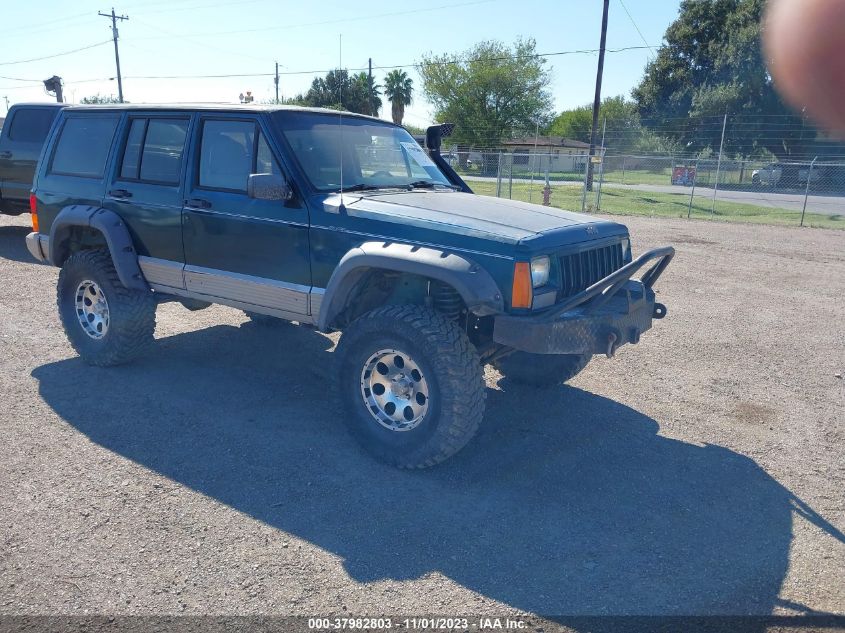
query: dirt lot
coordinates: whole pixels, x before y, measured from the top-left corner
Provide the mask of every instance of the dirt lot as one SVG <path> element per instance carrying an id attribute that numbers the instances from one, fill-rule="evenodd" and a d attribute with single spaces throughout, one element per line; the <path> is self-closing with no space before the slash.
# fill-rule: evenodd
<path id="1" fill-rule="evenodd" d="M 680 253 L 658 286 L 670 313 L 635 347 L 624 347 L 615 360 L 597 359 L 570 385 L 544 391 L 513 387 L 488 368 L 488 410 L 480 437 L 452 460 L 433 470 L 406 474 L 374 463 L 357 448 L 343 429 L 329 370 L 333 340 L 303 328 L 261 329 L 233 309 L 214 307 L 194 314 L 173 303 L 159 308 L 156 349 L 139 363 L 109 370 L 88 368 L 74 356 L 60 329 L 53 300 L 57 270 L 33 262 L 23 246 L 29 217 L 0 218 L 0 613 L 441 614 L 738 614 L 845 613 L 845 232 L 628 218 L 637 250 L 672 242 Z"/>

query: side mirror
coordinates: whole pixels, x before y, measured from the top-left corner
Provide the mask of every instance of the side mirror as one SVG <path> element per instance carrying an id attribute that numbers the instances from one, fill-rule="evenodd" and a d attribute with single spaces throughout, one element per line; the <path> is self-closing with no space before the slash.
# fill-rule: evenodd
<path id="1" fill-rule="evenodd" d="M 263 200 L 269 200 L 288 201 L 293 198 L 293 190 L 283 177 L 278 175 L 266 173 L 252 174 L 248 176 L 247 194 L 249 198 Z"/>

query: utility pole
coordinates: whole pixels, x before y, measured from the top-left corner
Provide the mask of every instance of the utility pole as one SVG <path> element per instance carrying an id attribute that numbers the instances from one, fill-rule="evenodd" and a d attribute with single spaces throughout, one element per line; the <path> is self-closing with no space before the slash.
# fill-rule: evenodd
<path id="1" fill-rule="evenodd" d="M 371 116 L 376 116 L 377 113 L 374 111 L 373 96 L 373 88 L 372 65 L 372 60 L 370 57 L 368 60 L 368 95 L 369 109 Z"/>
<path id="2" fill-rule="evenodd" d="M 9 109 L 9 101 L 8 96 L 4 96 L 3 98 L 5 101 L 6 113 L 8 113 Z"/>
<path id="3" fill-rule="evenodd" d="M 608 18 L 609 0 L 604 0 L 598 63 L 592 118 L 591 136 L 587 169 L 586 185 L 587 190 L 592 191 L 593 179 L 593 164 L 592 159 L 595 153 L 595 149 L 597 137 L 597 129 L 601 98 L 601 93 L 603 69 L 606 44 L 606 37 Z"/>
<path id="4" fill-rule="evenodd" d="M 279 105 L 279 65 L 277 61 L 275 64 L 275 75 L 274 79 L 275 89 L 275 103 Z"/>
<path id="5" fill-rule="evenodd" d="M 118 44 L 118 29 L 116 25 L 118 19 L 121 20 L 127 20 L 130 18 L 124 15 L 116 16 L 115 12 L 113 7 L 110 14 L 98 12 L 99 16 L 110 18 L 112 22 L 112 27 L 115 55 L 118 86 L 118 96 L 120 104 L 124 102 L 122 84 L 122 80 L 120 66 Z"/>

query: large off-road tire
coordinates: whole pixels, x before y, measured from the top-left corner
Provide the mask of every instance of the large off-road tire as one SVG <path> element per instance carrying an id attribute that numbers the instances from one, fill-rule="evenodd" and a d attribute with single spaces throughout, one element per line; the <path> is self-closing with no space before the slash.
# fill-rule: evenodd
<path id="1" fill-rule="evenodd" d="M 126 289 L 120 281 L 108 250 L 87 250 L 75 253 L 64 263 L 59 276 L 57 292 L 58 311 L 66 334 L 72 346 L 87 364 L 98 366 L 110 366 L 126 363 L 143 353 L 154 339 L 156 302 L 152 292 Z"/>
<path id="2" fill-rule="evenodd" d="M 476 433 L 484 413 L 485 389 L 481 364 L 476 350 L 458 324 L 433 310 L 417 306 L 383 306 L 356 319 L 344 332 L 337 349 L 340 390 L 344 406 L 344 418 L 351 432 L 364 448 L 379 460 L 400 468 L 426 468 L 443 461 L 463 448 Z"/>
<path id="3" fill-rule="evenodd" d="M 577 355 L 555 355 L 533 354 L 519 351 L 496 360 L 493 364 L 501 374 L 515 383 L 540 387 L 546 387 L 561 384 L 573 378 L 585 368 L 591 359 L 591 354 Z"/>

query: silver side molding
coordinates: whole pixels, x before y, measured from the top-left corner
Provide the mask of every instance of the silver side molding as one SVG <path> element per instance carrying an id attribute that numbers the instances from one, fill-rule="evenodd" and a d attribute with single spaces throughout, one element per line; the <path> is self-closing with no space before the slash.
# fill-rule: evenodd
<path id="1" fill-rule="evenodd" d="M 161 286 L 173 288 L 185 288 L 183 274 L 184 264 L 180 262 L 176 262 L 168 260 L 143 256 L 138 257 L 139 266 L 148 283 L 152 286 Z"/>
<path id="2" fill-rule="evenodd" d="M 221 297 L 237 301 L 303 315 L 308 314 L 308 299 L 309 287 L 237 273 L 186 265 L 184 271 L 185 289 L 200 294 L 211 297 Z"/>
<path id="3" fill-rule="evenodd" d="M 139 265 L 150 287 L 156 292 L 217 303 L 255 312 L 308 323 L 316 323 L 325 289 L 312 287 L 238 273 L 184 264 L 163 259 L 139 256 Z"/>

